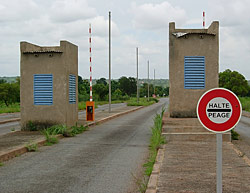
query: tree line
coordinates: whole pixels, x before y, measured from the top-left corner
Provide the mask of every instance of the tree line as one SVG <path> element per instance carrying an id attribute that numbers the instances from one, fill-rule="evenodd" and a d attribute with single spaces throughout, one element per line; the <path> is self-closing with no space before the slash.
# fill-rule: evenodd
<path id="1" fill-rule="evenodd" d="M 247 81 L 243 75 L 236 71 L 232 71 L 228 69 L 223 72 L 219 72 L 219 87 L 223 87 L 228 89 L 235 93 L 237 96 L 244 97 L 250 97 L 250 87 Z M 111 86 L 112 100 L 126 100 L 130 97 L 136 97 L 137 90 L 137 86 L 136 79 L 132 77 L 127 77 L 123 76 L 117 80 L 111 80 Z M 18 77 L 14 83 L 9 83 L 5 81 L 7 80 L 0 79 L 0 103 L 4 103 L 7 107 L 8 106 L 13 103 L 20 103 L 20 78 Z M 108 100 L 108 94 L 109 90 L 106 78 L 101 78 L 97 80 L 95 85 L 93 85 L 93 96 L 94 100 L 98 100 L 102 101 L 104 100 Z M 78 76 L 78 101 L 85 101 L 89 100 L 90 85 L 88 80 Z M 155 94 L 160 97 L 169 95 L 169 87 L 155 86 L 155 89 L 153 84 L 149 84 L 149 93 L 151 97 L 154 93 Z M 148 84 L 145 82 L 141 82 L 139 91 L 140 97 L 145 97 L 148 93 Z"/>
<path id="2" fill-rule="evenodd" d="M 131 97 L 136 97 L 137 95 L 137 83 L 135 78 L 133 77 L 128 77 L 122 76 L 122 77 L 117 80 L 119 81 L 113 80 L 111 80 L 111 86 L 112 100 L 126 100 L 130 98 Z M 92 86 L 94 100 L 104 101 L 109 99 L 108 98 L 109 88 L 106 78 L 101 78 L 96 81 L 96 84 Z M 89 100 L 89 81 L 85 79 L 84 81 L 81 76 L 78 76 L 78 83 L 79 101 L 85 101 Z M 166 88 L 159 86 L 155 86 L 155 89 L 154 88 L 153 84 L 149 84 L 149 95 L 151 96 L 154 94 L 158 96 L 168 96 L 169 94 L 169 89 L 167 86 Z M 140 97 L 144 97 L 148 95 L 148 84 L 143 82 L 142 82 L 140 86 L 139 91 Z"/>

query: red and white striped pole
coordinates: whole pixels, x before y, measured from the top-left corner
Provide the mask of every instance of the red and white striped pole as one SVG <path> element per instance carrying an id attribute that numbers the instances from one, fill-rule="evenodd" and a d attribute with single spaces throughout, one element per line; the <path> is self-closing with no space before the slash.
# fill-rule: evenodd
<path id="1" fill-rule="evenodd" d="M 203 10 L 203 28 L 205 28 L 205 12 Z"/>
<path id="2" fill-rule="evenodd" d="M 89 46 L 90 58 L 90 101 L 92 101 L 92 60 L 91 45 L 91 24 L 89 24 L 89 42 L 90 48 Z"/>

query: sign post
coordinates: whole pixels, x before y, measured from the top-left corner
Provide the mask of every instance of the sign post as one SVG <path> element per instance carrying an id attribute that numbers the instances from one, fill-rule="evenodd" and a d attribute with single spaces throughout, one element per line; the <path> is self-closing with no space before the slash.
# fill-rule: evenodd
<path id="1" fill-rule="evenodd" d="M 240 119 L 242 111 L 241 104 L 238 98 L 234 93 L 229 90 L 222 88 L 216 88 L 209 90 L 202 95 L 198 102 L 197 107 L 197 115 L 200 122 L 205 128 L 212 132 L 216 133 L 217 150 L 216 159 L 217 190 L 217 193 L 222 193 L 222 133 L 227 132 L 234 128 L 238 123 Z"/>

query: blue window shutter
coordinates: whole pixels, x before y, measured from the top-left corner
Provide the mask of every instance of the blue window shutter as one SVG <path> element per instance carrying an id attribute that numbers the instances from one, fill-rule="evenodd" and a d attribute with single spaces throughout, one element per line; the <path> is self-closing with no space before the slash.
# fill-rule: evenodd
<path id="1" fill-rule="evenodd" d="M 203 56 L 185 56 L 184 59 L 184 88 L 187 89 L 204 89 L 205 87 L 205 57 Z"/>
<path id="2" fill-rule="evenodd" d="M 69 75 L 69 103 L 71 104 L 75 104 L 76 102 L 76 76 L 74 75 Z"/>
<path id="3" fill-rule="evenodd" d="M 51 74 L 34 74 L 33 81 L 34 79 L 33 91 L 34 89 L 34 105 L 52 105 L 53 103 L 53 75 Z"/>

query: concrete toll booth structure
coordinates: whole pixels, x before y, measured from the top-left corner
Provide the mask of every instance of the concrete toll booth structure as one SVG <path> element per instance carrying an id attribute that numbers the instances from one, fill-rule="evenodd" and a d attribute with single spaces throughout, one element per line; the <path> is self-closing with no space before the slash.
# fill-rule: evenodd
<path id="1" fill-rule="evenodd" d="M 60 46 L 48 47 L 42 47 L 26 42 L 20 42 L 21 60 L 20 64 L 21 78 L 20 95 L 21 105 L 21 125 L 24 129 L 30 121 L 39 126 L 48 126 L 57 124 L 61 124 L 69 126 L 75 125 L 78 119 L 78 47 L 70 42 L 64 41 L 60 41 Z"/>
<path id="2" fill-rule="evenodd" d="M 170 117 L 196 117 L 196 109 L 197 103 L 202 94 L 209 89 L 218 87 L 219 59 L 219 21 L 214 21 L 208 29 L 175 29 L 175 22 L 169 23 L 169 71 L 170 91 L 169 102 L 170 100 L 169 109 Z"/>

